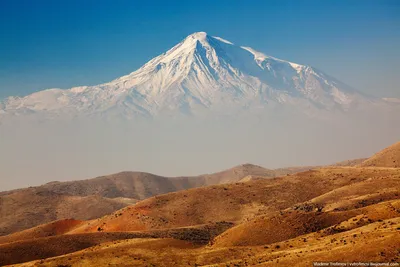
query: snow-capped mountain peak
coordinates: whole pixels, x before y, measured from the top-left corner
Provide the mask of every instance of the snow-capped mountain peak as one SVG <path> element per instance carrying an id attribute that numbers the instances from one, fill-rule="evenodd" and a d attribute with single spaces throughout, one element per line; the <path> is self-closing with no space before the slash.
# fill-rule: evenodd
<path id="1" fill-rule="evenodd" d="M 344 110 L 358 103 L 370 100 L 345 84 L 311 67 L 283 60 L 264 54 L 246 46 L 240 46 L 222 38 L 211 36 L 204 32 L 197 32 L 188 36 L 182 41 L 166 52 L 149 61 L 136 71 L 107 83 L 95 86 L 82 86 L 65 90 L 57 89 L 48 89 L 20 98 L 8 98 L 0 107 L 3 114 L 39 113 L 56 113 L 99 114 L 114 113 L 129 117 L 138 115 L 153 116 L 166 112 L 192 114 L 202 111 L 224 110 L 226 108 L 232 109 L 255 108 L 259 109 L 271 105 L 283 105 L 296 106 L 308 112 L 310 108 L 329 110 L 336 108 Z"/>

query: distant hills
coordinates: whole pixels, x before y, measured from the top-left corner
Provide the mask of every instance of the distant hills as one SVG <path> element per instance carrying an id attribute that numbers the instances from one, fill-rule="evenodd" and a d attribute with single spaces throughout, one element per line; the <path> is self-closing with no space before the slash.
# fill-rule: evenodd
<path id="1" fill-rule="evenodd" d="M 41 186 L 0 192 L 0 214 L 2 218 L 0 225 L 0 235 L 4 235 L 56 220 L 72 218 L 78 220 L 88 220 L 100 217 L 142 200 L 153 196 L 205 186 L 253 181 L 287 175 L 317 168 L 319 166 L 312 166 L 281 168 L 273 170 L 250 164 L 243 164 L 221 172 L 196 176 L 180 177 L 165 177 L 143 172 L 123 172 L 91 179 L 65 182 L 51 182 Z M 395 167 L 397 162 L 395 157 L 399 155 L 399 144 L 395 144 L 367 160 L 361 159 L 345 161 L 336 164 L 333 166 L 355 166 L 359 164 L 363 166 L 370 166 Z M 386 159 L 382 161 L 377 159 Z"/>
<path id="2" fill-rule="evenodd" d="M 318 261 L 340 261 L 345 256 L 345 260 L 356 261 L 395 262 L 399 260 L 398 247 L 400 223 L 400 168 L 380 166 L 361 166 L 374 158 L 376 154 L 359 165 L 359 160 L 348 161 L 348 167 L 344 162 L 331 166 L 310 168 L 302 172 L 275 177 L 275 171 L 249 164 L 241 165 L 219 173 L 190 177 L 166 178 L 144 173 L 128 172 L 81 181 L 62 183 L 51 183 L 40 187 L 2 192 L 2 203 L 14 202 L 19 191 L 23 198 L 27 190 L 34 190 L 39 195 L 47 192 L 49 198 L 43 199 L 43 203 L 31 200 L 32 204 L 44 205 L 44 200 L 51 204 L 55 195 L 70 193 L 81 195 L 98 192 L 98 207 L 105 204 L 101 202 L 114 195 L 126 201 L 127 197 L 142 196 L 163 191 L 152 187 L 162 186 L 158 179 L 170 180 L 164 190 L 178 189 L 185 186 L 193 187 L 150 197 L 99 217 L 88 220 L 65 219 L 40 225 L 27 230 L 0 237 L 0 260 L 0 264 L 9 264 L 29 261 L 31 265 L 39 263 L 45 266 L 71 266 L 82 263 L 99 266 L 112 262 L 118 265 L 130 258 L 130 263 L 138 265 L 180 266 L 213 265 L 252 266 L 258 264 L 275 267 L 279 263 L 285 266 L 306 266 L 306 263 Z M 397 144 L 376 155 L 389 153 L 390 159 L 398 153 Z M 75 202 L 75 206 L 91 214 L 91 208 Z M 36 207 L 24 203 L 26 213 Z M 121 191 L 126 185 L 131 185 L 130 190 Z M 144 186 L 137 190 L 131 188 L 140 184 Z M 52 213 L 50 206 L 46 213 Z M 288 168 L 295 171 L 300 168 Z M 17 206 L 9 205 L 9 209 Z"/>
<path id="3" fill-rule="evenodd" d="M 251 176 L 266 178 L 275 177 L 284 173 L 291 173 L 295 170 L 280 171 L 277 173 L 273 170 L 266 169 L 259 166 L 248 164 L 244 164 L 221 172 L 190 177 L 165 177 L 143 172 L 125 172 L 84 180 L 65 182 L 51 182 L 41 186 L 19 189 L 0 193 L 0 215 L 2 219 L 0 223 L 0 235 L 3 235 L 29 228 L 39 224 L 61 219 L 72 218 L 80 220 L 86 220 L 100 217 L 143 199 L 156 195 L 210 185 L 237 182 L 246 177 Z"/>

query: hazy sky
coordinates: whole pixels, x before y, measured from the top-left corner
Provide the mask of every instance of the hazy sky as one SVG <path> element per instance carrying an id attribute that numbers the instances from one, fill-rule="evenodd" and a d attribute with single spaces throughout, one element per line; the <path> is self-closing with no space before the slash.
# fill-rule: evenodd
<path id="1" fill-rule="evenodd" d="M 235 43 L 252 47 L 272 56 L 316 67 L 364 92 L 377 96 L 400 97 L 400 89 L 397 84 L 400 67 L 400 1 L 365 1 L 231 1 L 131 1 L 71 0 L 65 1 L 43 0 L 39 1 L 21 0 L 0 0 L 0 98 L 12 95 L 25 95 L 38 90 L 57 87 L 64 88 L 81 85 L 93 85 L 108 81 L 133 71 L 150 59 L 167 50 L 192 32 L 205 31 L 212 35 L 220 36 Z"/>
<path id="2" fill-rule="evenodd" d="M 398 116 L 394 113 L 389 116 L 384 116 L 380 113 L 347 114 L 339 117 L 330 117 L 323 120 L 313 120 L 296 113 L 286 116 L 283 110 L 271 116 L 249 116 L 218 119 L 195 120 L 191 118 L 179 120 L 162 120 L 157 123 L 149 123 L 141 121 L 107 123 L 103 120 L 63 121 L 50 121 L 44 122 L 30 121 L 26 118 L 15 119 L 6 127 L 0 126 L 0 191 L 42 184 L 55 180 L 60 181 L 83 179 L 124 171 L 143 171 L 166 176 L 183 176 L 217 172 L 241 164 L 250 163 L 269 168 L 296 166 L 324 165 L 348 159 L 367 157 L 398 141 L 400 134 L 400 125 Z"/>

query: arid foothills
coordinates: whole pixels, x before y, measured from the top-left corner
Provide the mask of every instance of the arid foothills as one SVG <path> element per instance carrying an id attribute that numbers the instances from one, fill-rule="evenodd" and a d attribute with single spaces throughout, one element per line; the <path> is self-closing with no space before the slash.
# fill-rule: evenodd
<path id="1" fill-rule="evenodd" d="M 190 177 L 167 178 L 145 173 L 129 172 L 74 182 L 56 182 L 37 187 L 1 192 L 1 210 L 0 265 L 24 263 L 20 266 L 106 266 L 110 264 L 120 266 L 271 266 L 309 266 L 314 262 L 388 262 L 395 263 L 399 261 L 400 226 L 400 142 L 367 159 L 349 160 L 330 166 L 295 168 L 271 170 L 249 164 L 242 165 L 219 173 Z"/>

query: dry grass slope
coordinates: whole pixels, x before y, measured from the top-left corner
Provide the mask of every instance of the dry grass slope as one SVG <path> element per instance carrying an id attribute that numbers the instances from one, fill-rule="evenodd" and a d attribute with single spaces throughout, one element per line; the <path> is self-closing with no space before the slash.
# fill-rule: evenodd
<path id="1" fill-rule="evenodd" d="M 361 163 L 360 166 L 365 167 L 387 167 L 400 168 L 400 142 L 397 143 L 379 152 L 370 158 Z"/>
<path id="2" fill-rule="evenodd" d="M 80 220 L 86 220 L 100 217 L 129 205 L 123 201 L 110 199 L 97 196 L 85 196 L 87 197 L 62 195 L 45 190 L 37 191 L 34 189 L 29 189 L 22 191 L 15 191 L 6 195 L 0 196 L 0 235 L 3 235 L 30 228 L 34 226 L 49 222 L 68 218 L 72 218 Z"/>
<path id="3" fill-rule="evenodd" d="M 2 244 L 19 241 L 39 238 L 60 235 L 64 234 L 70 231 L 84 222 L 79 220 L 69 219 L 61 220 L 42 225 L 8 235 L 4 236 L 0 236 L 0 244 Z"/>
<path id="4" fill-rule="evenodd" d="M 368 159 L 366 158 L 358 158 L 360 159 L 347 160 L 335 163 L 333 166 L 352 167 L 355 167 L 360 164 L 366 160 Z"/>
<path id="5" fill-rule="evenodd" d="M 311 266 L 314 261 L 369 262 L 400 262 L 400 169 L 393 165 L 400 154 L 397 144 L 363 162 L 362 167 L 354 166 L 362 160 L 347 161 L 336 166 L 319 168 L 276 178 L 264 179 L 277 173 L 252 165 L 244 165 L 212 175 L 203 175 L 182 184 L 186 186 L 189 182 L 194 187 L 211 183 L 216 185 L 196 188 L 154 196 L 97 219 L 82 221 L 58 221 L 0 238 L 0 264 L 24 262 L 21 266 L 103 266 L 107 265 L 122 266 Z M 232 183 L 221 184 L 228 181 Z M 391 166 L 381 167 L 386 164 Z"/>
<path id="6" fill-rule="evenodd" d="M 226 247 L 215 249 L 194 246 L 188 242 L 172 239 L 134 239 L 103 243 L 99 245 L 66 255 L 27 263 L 20 266 L 105 266 L 109 265 L 116 266 L 171 266 L 311 266 L 316 261 L 363 262 L 367 261 L 376 262 L 396 262 L 400 260 L 399 254 L 400 228 L 400 217 L 392 219 L 376 222 L 347 231 L 326 235 L 322 233 L 311 233 L 265 246 L 237 247 Z"/>
<path id="7" fill-rule="evenodd" d="M 227 221 L 239 223 L 253 218 L 259 215 L 271 214 L 289 208 L 298 203 L 313 199 L 337 189 L 364 181 L 378 179 L 385 177 L 399 177 L 400 170 L 392 169 L 385 169 L 377 170 L 373 169 L 339 168 L 323 168 L 294 175 L 271 179 L 257 180 L 242 183 L 238 183 L 198 188 L 153 197 L 115 212 L 102 218 L 88 222 L 73 230 L 74 233 L 96 232 L 99 228 L 105 231 L 136 231 L 180 227 L 209 223 L 210 222 Z"/>
<path id="8" fill-rule="evenodd" d="M 153 231 L 131 232 L 117 232 L 109 233 L 103 232 L 80 234 L 71 234 L 46 237 L 29 238 L 26 240 L 14 241 L 0 245 L 0 261 L 0 265 L 12 264 L 63 255 L 108 242 L 115 242 L 119 240 L 135 239 L 154 238 L 164 239 L 165 238 L 172 238 L 190 243 L 194 247 L 205 245 L 218 235 L 230 228 L 233 225 L 229 223 L 217 223 L 192 227 L 168 229 Z"/>
<path id="9" fill-rule="evenodd" d="M 199 188 L 153 197 L 99 219 L 78 224 L 63 235 L 33 239 L 0 245 L 0 255 L 10 255 L 2 263 L 12 263 L 49 257 L 45 260 L 28 262 L 23 266 L 78 266 L 114 264 L 120 266 L 198 266 L 202 265 L 229 266 L 253 266 L 258 264 L 268 266 L 309 266 L 310 262 L 319 260 L 336 261 L 395 261 L 399 259 L 398 244 L 400 240 L 400 169 L 388 168 L 364 168 L 338 167 L 320 169 L 283 177 Z M 231 228 L 232 224 L 213 224 L 223 226 L 217 230 L 209 226 L 196 226 L 204 221 L 233 221 L 238 225 Z M 16 257 L 24 250 L 24 258 Z M 129 232 L 133 230 L 142 230 L 139 232 Z"/>
<path id="10" fill-rule="evenodd" d="M 86 180 L 66 182 L 53 182 L 40 186 L 0 193 L 0 236 L 8 234 L 53 221 L 72 218 L 79 220 L 87 220 L 100 217 L 137 202 L 138 199 L 144 199 L 156 195 L 197 187 L 216 184 L 235 182 L 249 175 L 255 175 L 266 178 L 275 176 L 275 172 L 252 164 L 244 164 L 221 172 L 191 177 L 183 177 L 169 178 L 141 172 L 123 172 L 111 175 Z"/>

